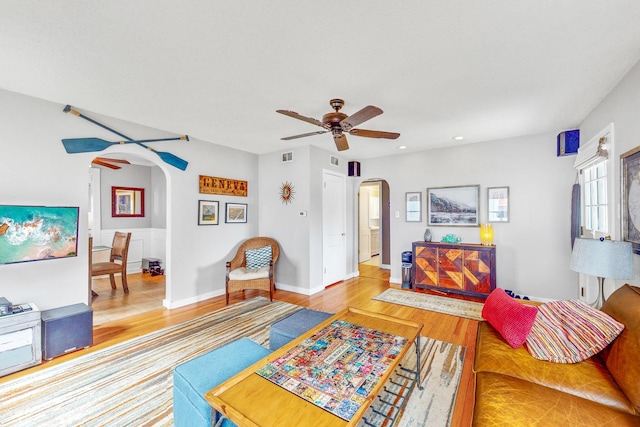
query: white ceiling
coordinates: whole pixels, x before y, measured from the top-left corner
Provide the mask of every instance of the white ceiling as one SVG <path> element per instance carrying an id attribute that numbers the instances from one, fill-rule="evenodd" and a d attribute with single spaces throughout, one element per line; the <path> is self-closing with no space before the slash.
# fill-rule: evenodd
<path id="1" fill-rule="evenodd" d="M 86 112 L 93 112 L 255 153 L 282 151 L 308 143 L 335 151 L 330 133 L 284 142 L 279 138 L 321 129 L 274 112 L 284 108 L 318 119 L 331 110 L 329 100 L 336 97 L 345 99 L 344 112 L 349 115 L 372 103 L 386 112 L 357 127 L 402 133 L 397 141 L 348 136 L 351 150 L 342 153 L 346 158 L 359 159 L 399 153 L 397 146 L 403 144 L 411 151 L 575 128 L 640 58 L 640 0 L 466 0 L 236 1 L 204 0 L 176 1 L 141 0 L 69 1 L 3 0 L 0 4 L 0 88 L 70 105 Z M 464 136 L 462 143 L 451 140 L 456 135 Z"/>

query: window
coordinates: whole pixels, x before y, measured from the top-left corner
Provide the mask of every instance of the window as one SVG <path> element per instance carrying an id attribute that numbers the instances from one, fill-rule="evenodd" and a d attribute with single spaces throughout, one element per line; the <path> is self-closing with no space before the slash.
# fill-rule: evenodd
<path id="1" fill-rule="evenodd" d="M 609 125 L 585 144 L 580 146 L 574 167 L 578 170 L 581 190 L 581 235 L 585 237 L 596 238 L 609 236 L 614 233 L 614 226 L 611 221 L 616 218 L 613 211 L 614 178 L 611 174 L 613 153 L 613 124 Z"/>
<path id="2" fill-rule="evenodd" d="M 579 174 L 580 192 L 580 226 L 580 236 L 588 238 L 614 237 L 615 231 L 614 221 L 616 217 L 614 209 L 615 201 L 615 189 L 614 185 L 615 177 L 613 162 L 614 156 L 614 135 L 613 122 L 585 144 L 580 143 L 580 147 L 574 165 Z M 598 285 L 594 276 L 579 273 L 578 292 L 579 297 L 583 302 L 592 303 L 598 294 Z"/>
<path id="3" fill-rule="evenodd" d="M 583 184 L 583 211 L 584 215 L 582 223 L 583 229 L 582 235 L 590 233 L 594 236 L 598 233 L 609 233 L 608 220 L 607 169 L 606 159 L 602 160 L 583 169 L 582 170 L 584 183 Z"/>

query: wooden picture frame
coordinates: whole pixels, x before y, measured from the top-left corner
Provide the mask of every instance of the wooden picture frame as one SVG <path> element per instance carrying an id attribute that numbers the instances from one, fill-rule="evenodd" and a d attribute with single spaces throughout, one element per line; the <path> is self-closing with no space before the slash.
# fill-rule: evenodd
<path id="1" fill-rule="evenodd" d="M 112 217 L 145 217 L 145 188 L 140 188 L 126 187 L 112 186 Z"/>
<path id="2" fill-rule="evenodd" d="M 509 189 L 508 185 L 503 187 L 491 187 L 487 188 L 487 221 L 491 223 L 496 222 L 510 222 L 509 199 Z"/>
<path id="3" fill-rule="evenodd" d="M 465 186 L 455 186 L 447 187 L 427 188 L 427 222 L 429 226 L 460 226 L 477 227 L 479 224 L 479 185 L 469 185 Z"/>
<path id="4" fill-rule="evenodd" d="M 219 225 L 219 201 L 198 200 L 198 225 Z"/>
<path id="5" fill-rule="evenodd" d="M 621 220 L 622 240 L 628 242 L 632 243 L 633 252 L 640 255 L 640 146 L 620 155 L 621 179 Z"/>
<path id="6" fill-rule="evenodd" d="M 235 203 L 226 203 L 226 212 L 225 223 L 247 223 L 247 204 Z"/>
<path id="7" fill-rule="evenodd" d="M 405 222 L 422 222 L 421 213 L 422 203 L 421 192 L 405 192 L 405 201 L 406 211 Z"/>

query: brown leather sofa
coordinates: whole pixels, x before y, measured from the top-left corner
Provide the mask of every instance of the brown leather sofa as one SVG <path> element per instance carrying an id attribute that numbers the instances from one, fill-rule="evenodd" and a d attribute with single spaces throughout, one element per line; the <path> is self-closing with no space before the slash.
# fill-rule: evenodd
<path id="1" fill-rule="evenodd" d="M 605 350 L 582 362 L 573 364 L 560 364 L 534 359 L 524 346 L 513 350 L 488 322 L 481 322 L 476 343 L 475 365 L 476 389 L 473 426 L 640 426 L 640 288 L 626 285 L 616 290 L 609 298 L 601 310 L 625 325 L 625 329 Z"/>

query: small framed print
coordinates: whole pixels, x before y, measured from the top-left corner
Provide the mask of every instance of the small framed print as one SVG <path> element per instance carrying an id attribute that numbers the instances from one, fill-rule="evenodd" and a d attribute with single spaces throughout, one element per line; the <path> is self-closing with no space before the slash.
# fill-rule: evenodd
<path id="1" fill-rule="evenodd" d="M 215 201 L 199 200 L 198 217 L 198 225 L 218 225 L 219 221 L 219 202 Z"/>
<path id="2" fill-rule="evenodd" d="M 487 189 L 488 222 L 509 222 L 509 187 L 493 187 Z"/>
<path id="3" fill-rule="evenodd" d="M 421 192 L 405 192 L 406 212 L 406 222 L 421 222 Z"/>
<path id="4" fill-rule="evenodd" d="M 226 203 L 226 216 L 225 223 L 247 223 L 247 204 L 233 203 Z"/>

